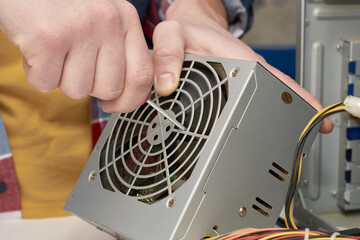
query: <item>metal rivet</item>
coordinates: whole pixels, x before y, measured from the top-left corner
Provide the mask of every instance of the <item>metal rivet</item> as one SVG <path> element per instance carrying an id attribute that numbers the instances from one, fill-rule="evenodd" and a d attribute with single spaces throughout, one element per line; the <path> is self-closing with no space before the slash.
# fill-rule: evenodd
<path id="1" fill-rule="evenodd" d="M 341 52 L 342 50 L 342 45 L 341 44 L 337 44 L 336 47 L 337 51 Z"/>
<path id="2" fill-rule="evenodd" d="M 308 179 L 304 179 L 303 182 L 305 186 L 308 186 L 309 182 L 309 180 Z"/>
<path id="3" fill-rule="evenodd" d="M 332 197 L 336 198 L 338 194 L 337 190 L 332 190 L 331 193 Z"/>
<path id="4" fill-rule="evenodd" d="M 281 98 L 283 102 L 287 104 L 291 104 L 293 100 L 292 95 L 288 92 L 284 92 L 281 94 Z"/>
<path id="5" fill-rule="evenodd" d="M 238 211 L 239 216 L 244 217 L 246 215 L 247 211 L 245 207 L 240 207 Z"/>
<path id="6" fill-rule="evenodd" d="M 238 76 L 240 69 L 238 68 L 236 68 L 231 71 L 231 75 L 233 78 L 237 76 Z"/>
<path id="7" fill-rule="evenodd" d="M 92 171 L 89 175 L 88 180 L 91 181 L 95 180 L 96 176 L 96 171 Z"/>
<path id="8" fill-rule="evenodd" d="M 175 200 L 176 199 L 172 198 L 168 201 L 168 207 L 173 207 L 175 204 Z"/>

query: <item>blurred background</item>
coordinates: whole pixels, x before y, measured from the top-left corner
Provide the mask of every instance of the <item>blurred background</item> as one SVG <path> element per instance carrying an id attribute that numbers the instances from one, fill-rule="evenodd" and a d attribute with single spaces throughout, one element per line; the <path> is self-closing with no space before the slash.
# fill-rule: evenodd
<path id="1" fill-rule="evenodd" d="M 255 51 L 261 55 L 272 65 L 285 73 L 295 79 L 295 61 L 296 31 L 296 14 L 298 1 L 288 0 L 255 0 L 254 7 L 254 19 L 252 27 L 242 39 L 245 42 L 251 46 Z"/>

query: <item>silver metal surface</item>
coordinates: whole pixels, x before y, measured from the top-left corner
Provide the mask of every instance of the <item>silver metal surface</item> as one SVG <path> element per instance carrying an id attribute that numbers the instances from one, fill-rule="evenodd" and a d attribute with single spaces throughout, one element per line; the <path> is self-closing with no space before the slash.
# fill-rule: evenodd
<path id="1" fill-rule="evenodd" d="M 360 42 L 360 6 L 359 1 L 351 1 L 333 0 L 329 1 L 317 0 L 300 0 L 299 5 L 300 13 L 298 19 L 297 72 L 298 81 L 326 106 L 342 101 L 348 93 L 348 83 L 355 83 L 355 90 L 354 95 L 360 96 L 360 89 L 356 85 L 360 80 L 354 76 L 349 76 L 348 66 L 350 49 L 347 50 L 347 42 Z M 333 132 L 328 135 L 319 135 L 303 166 L 303 180 L 301 186 L 307 208 L 312 210 L 316 213 L 327 213 L 340 212 L 347 209 L 360 209 L 358 204 L 345 204 L 343 198 L 345 189 L 351 190 L 360 189 L 360 182 L 346 185 L 345 180 L 345 172 L 350 168 L 346 161 L 346 149 L 353 149 L 354 159 L 360 159 L 360 155 L 356 155 L 360 148 L 359 141 L 346 141 L 347 118 L 346 114 L 341 115 L 337 114 L 331 118 L 335 126 Z M 351 55 L 360 59 L 359 53 Z M 333 192 L 338 192 L 336 196 L 332 198 Z"/>
<path id="2" fill-rule="evenodd" d="M 176 120 L 177 119 L 173 117 L 160 107 L 150 99 L 146 101 L 148 102 L 147 103 L 160 113 L 173 123 L 180 129 L 184 131 L 186 131 L 186 127 L 184 126 Z"/>
<path id="3" fill-rule="evenodd" d="M 66 210 L 86 220 L 119 239 L 198 239 L 214 235 L 214 225 L 219 235 L 245 227 L 273 227 L 284 204 L 293 162 L 293 156 L 299 135 L 307 123 L 316 112 L 309 104 L 256 62 L 189 55 L 186 55 L 178 89 L 170 97 L 159 97 L 154 91 L 150 99 L 188 129 L 184 131 L 174 128 L 174 124 L 146 104 L 140 107 L 132 113 L 112 115 L 102 134 L 65 206 Z M 292 102 L 285 103 L 281 96 L 285 91 L 292 95 Z M 97 177 L 92 181 L 87 180 L 94 169 L 98 172 Z M 239 217 L 239 207 L 246 210 L 246 215 Z M 242 69 L 233 77 L 232 72 L 235 68 Z M 303 151 L 308 152 L 311 140 Z"/>
<path id="4" fill-rule="evenodd" d="M 356 140 L 349 139 L 348 132 L 352 129 L 360 129 L 360 121 L 346 114 L 343 114 L 339 122 L 340 133 L 339 136 L 339 161 L 338 180 L 337 201 L 339 206 L 344 210 L 360 210 L 360 139 Z M 342 44 L 342 53 L 341 76 L 345 88 L 342 92 L 342 97 L 344 98 L 349 94 L 360 97 L 360 75 L 356 73 L 356 67 L 352 70 L 355 70 L 353 74 L 350 73 L 349 64 L 352 63 L 356 64 L 360 59 L 360 32 L 358 40 L 344 40 Z M 359 215 L 359 225 L 360 223 L 360 213 Z"/>

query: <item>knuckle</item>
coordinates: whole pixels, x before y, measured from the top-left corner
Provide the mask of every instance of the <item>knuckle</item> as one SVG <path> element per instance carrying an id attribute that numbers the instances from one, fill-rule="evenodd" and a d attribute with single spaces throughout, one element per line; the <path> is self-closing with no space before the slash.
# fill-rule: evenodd
<path id="1" fill-rule="evenodd" d="M 125 105 L 120 102 L 117 102 L 115 103 L 111 101 L 110 102 L 106 101 L 101 101 L 101 107 L 104 112 L 111 113 L 117 112 L 120 113 L 125 113 L 132 112 L 138 107 L 134 105 L 128 105 L 130 104 Z"/>
<path id="2" fill-rule="evenodd" d="M 106 91 L 93 91 L 91 95 L 99 99 L 104 100 L 111 100 L 116 98 L 120 96 L 122 92 L 122 89 L 118 90 Z"/>
<path id="3" fill-rule="evenodd" d="M 88 96 L 88 93 L 74 92 L 64 92 L 66 95 L 73 99 L 80 99 L 84 98 Z"/>
<path id="4" fill-rule="evenodd" d="M 147 87 L 152 84 L 153 80 L 154 73 L 152 67 L 138 67 L 130 77 L 130 80 L 133 86 L 134 85 L 136 87 L 143 87 L 141 88 Z"/>
<path id="5" fill-rule="evenodd" d="M 183 53 L 181 49 L 171 46 L 165 46 L 158 49 L 154 50 L 153 55 L 154 64 L 159 65 L 167 64 L 165 65 L 167 65 L 172 62 L 183 58 Z"/>
<path id="6" fill-rule="evenodd" d="M 62 86 L 60 84 L 59 89 L 62 91 L 69 97 L 73 99 L 81 99 L 87 97 L 90 93 L 89 91 L 85 90 L 80 91 L 78 90 L 71 89 L 70 87 Z"/>
<path id="7" fill-rule="evenodd" d="M 138 13 L 134 5 L 130 4 L 132 3 L 125 1 L 123 2 L 123 6 L 121 6 L 121 8 L 125 15 L 128 22 L 132 23 L 138 21 L 139 21 Z"/>
<path id="8" fill-rule="evenodd" d="M 96 19 L 100 20 L 107 28 L 116 27 L 118 28 L 122 21 L 121 15 L 117 8 L 114 5 L 102 2 L 104 3 L 100 4 L 99 5 L 96 12 L 97 14 Z"/>
<path id="9" fill-rule="evenodd" d="M 172 20 L 167 20 L 162 22 L 161 22 L 155 27 L 154 32 L 155 40 L 156 38 L 156 36 L 164 36 L 162 35 L 167 34 L 170 32 L 181 32 L 183 31 L 183 27 L 182 26 L 178 21 Z"/>
<path id="10" fill-rule="evenodd" d="M 28 77 L 28 82 L 33 86 L 39 91 L 43 93 L 49 92 L 57 88 L 57 84 L 53 82 L 48 80 L 49 79 L 44 79 L 43 77 L 39 77 L 35 78 L 33 77 Z"/>
<path id="11" fill-rule="evenodd" d="M 27 47 L 35 49 L 40 52 L 42 48 L 45 51 L 56 51 L 62 49 L 66 43 L 66 41 L 65 37 L 60 34 L 55 33 L 50 30 L 46 28 L 41 28 L 34 37 L 29 43 Z"/>

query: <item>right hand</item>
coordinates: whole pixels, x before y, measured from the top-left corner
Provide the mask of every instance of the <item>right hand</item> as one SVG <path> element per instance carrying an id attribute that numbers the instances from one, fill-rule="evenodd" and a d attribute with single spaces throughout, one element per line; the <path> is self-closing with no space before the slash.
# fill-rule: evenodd
<path id="1" fill-rule="evenodd" d="M 153 61 L 156 77 L 155 86 L 158 93 L 165 96 L 170 94 L 178 85 L 184 54 L 185 53 L 246 60 L 259 62 L 263 66 L 318 110 L 323 108 L 319 100 L 303 88 L 292 79 L 266 62 L 264 58 L 257 54 L 245 43 L 231 35 L 228 31 L 225 9 L 221 0 L 179 0 L 172 3 L 166 13 L 166 20 L 158 25 L 155 29 L 153 39 L 154 42 Z M 328 133 L 332 131 L 333 125 L 330 119 L 326 118 L 319 131 L 323 133 Z M 167 78 L 161 78 L 163 74 Z"/>
<path id="2" fill-rule="evenodd" d="M 151 88 L 153 80 L 153 70 L 151 58 L 145 41 L 137 11 L 131 4 L 124 0 L 26 0 L 14 0 L 10 1 L 0 0 L 0 27 L 14 44 L 21 50 L 24 58 L 24 69 L 29 83 L 42 92 L 49 92 L 57 87 L 70 97 L 76 99 L 85 97 L 89 95 L 102 99 L 102 107 L 105 111 L 130 112 L 145 102 Z"/>

